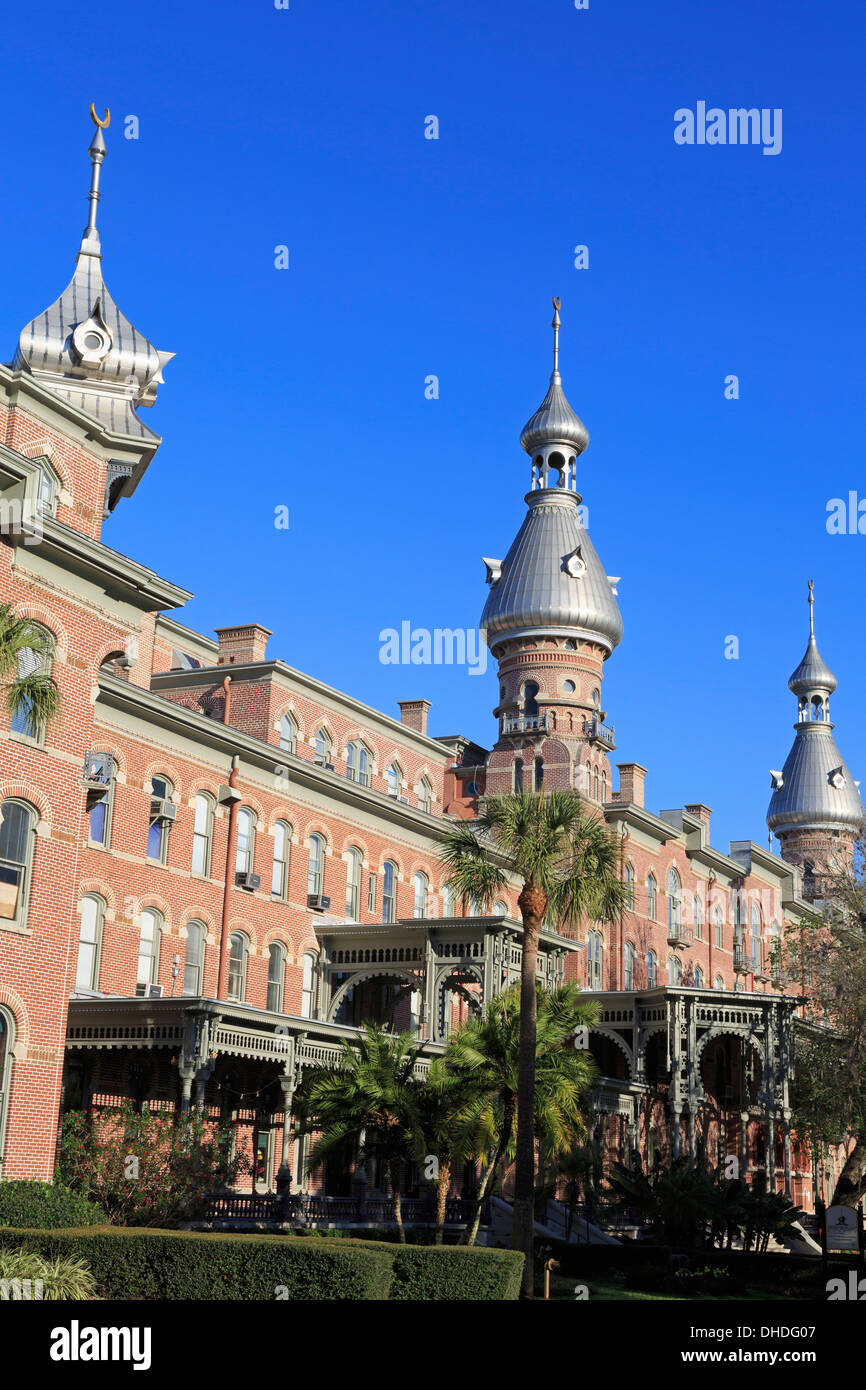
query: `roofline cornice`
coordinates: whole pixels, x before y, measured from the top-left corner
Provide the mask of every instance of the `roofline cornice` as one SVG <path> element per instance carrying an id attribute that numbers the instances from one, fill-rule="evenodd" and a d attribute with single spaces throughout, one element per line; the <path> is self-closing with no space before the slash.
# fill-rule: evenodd
<path id="1" fill-rule="evenodd" d="M 163 440 L 151 431 L 148 439 L 117 434 L 109 430 L 94 416 L 81 410 L 65 398 L 44 385 L 28 370 L 15 370 L 8 364 L 0 363 L 0 389 L 7 398 L 10 406 L 18 405 L 20 396 L 28 397 L 41 407 L 75 425 L 86 439 L 92 440 L 105 450 L 106 456 L 119 452 L 136 455 L 139 461 L 135 469 L 134 482 L 135 487 Z"/>

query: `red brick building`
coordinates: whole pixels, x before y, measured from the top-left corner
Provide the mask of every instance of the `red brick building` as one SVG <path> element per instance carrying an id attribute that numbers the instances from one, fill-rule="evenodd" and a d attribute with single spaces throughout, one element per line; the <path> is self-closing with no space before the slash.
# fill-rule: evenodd
<path id="1" fill-rule="evenodd" d="M 36 735 L 0 713 L 0 1176 L 50 1178 L 61 1110 L 125 1097 L 167 1106 L 199 1105 L 236 1123 L 240 1142 L 255 1147 L 258 1187 L 270 1188 L 281 1165 L 304 1183 L 303 1157 L 291 1136 L 291 1098 L 302 1068 L 329 1062 L 366 1017 L 416 1029 L 435 1052 L 453 1024 L 520 975 L 518 885 L 482 913 L 450 899 L 437 849 L 451 819 L 472 817 L 479 794 L 519 785 L 578 786 L 620 837 L 630 905 L 616 924 L 589 929 L 579 942 L 545 931 L 538 966 L 546 984 L 574 977 L 602 1000 L 603 1018 L 591 1041 L 604 1078 L 596 1096 L 600 1133 L 619 1156 L 740 1155 L 745 1167 L 811 1203 L 811 1161 L 790 1138 L 789 1089 L 794 990 L 771 973 L 771 947 L 786 923 L 806 910 L 800 868 L 850 844 L 863 811 L 836 749 L 817 823 L 803 817 L 803 791 L 782 809 L 786 858 L 743 840 L 723 851 L 711 846 L 709 809 L 701 803 L 655 814 L 645 807 L 643 767 L 609 763 L 616 739 L 602 707 L 602 668 L 623 634 L 614 582 L 605 575 L 582 521 L 575 466 L 589 436 L 563 395 L 556 359 L 549 393 L 521 436 L 533 463 L 527 518 L 504 562 L 486 561 L 491 591 L 481 624 L 499 667 L 498 738 L 489 752 L 463 737 L 431 737 L 426 700 L 404 700 L 397 720 L 267 655 L 268 630 L 255 621 L 218 629 L 215 641 L 177 620 L 189 592 L 102 543 L 102 521 L 132 497 L 160 443 L 137 413 L 154 402 L 170 354 L 158 351 L 121 313 L 104 284 L 96 210 L 104 144 L 100 129 L 91 144 L 91 214 L 69 287 L 23 330 L 12 366 L 0 368 L 0 598 L 49 633 L 61 711 Z M 813 665 L 798 677 L 808 724 L 830 673 Z M 833 821 L 836 791 L 846 799 L 846 815 Z"/>

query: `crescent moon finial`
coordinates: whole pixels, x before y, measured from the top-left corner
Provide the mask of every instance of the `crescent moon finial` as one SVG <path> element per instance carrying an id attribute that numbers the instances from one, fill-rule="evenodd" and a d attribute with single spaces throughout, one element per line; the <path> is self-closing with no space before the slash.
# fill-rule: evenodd
<path id="1" fill-rule="evenodd" d="M 108 108 L 105 108 L 103 120 L 96 115 L 94 103 L 91 103 L 89 109 L 91 118 L 95 126 L 101 129 L 109 128 L 110 122 L 110 112 Z"/>
<path id="2" fill-rule="evenodd" d="M 552 301 L 553 306 L 558 312 L 561 308 L 561 297 L 553 296 Z"/>

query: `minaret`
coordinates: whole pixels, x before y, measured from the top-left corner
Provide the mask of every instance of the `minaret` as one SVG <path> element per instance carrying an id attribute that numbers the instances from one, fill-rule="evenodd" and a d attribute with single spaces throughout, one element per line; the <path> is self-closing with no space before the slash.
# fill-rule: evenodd
<path id="1" fill-rule="evenodd" d="M 851 866 L 854 840 L 866 826 L 866 815 L 859 791 L 834 741 L 828 703 L 838 683 L 818 652 L 814 626 L 814 582 L 809 582 L 810 635 L 805 655 L 787 683 L 797 699 L 797 723 L 794 743 L 781 772 L 771 771 L 772 795 L 767 814 L 769 830 L 778 836 L 782 858 L 803 868 L 803 893 L 810 898 L 821 897 L 824 878 Z"/>
<path id="2" fill-rule="evenodd" d="M 621 639 L 623 626 L 615 595 L 617 581 L 607 576 L 589 537 L 577 488 L 577 460 L 588 445 L 588 431 L 565 397 L 559 370 L 560 299 L 553 299 L 553 368 L 546 397 L 522 430 L 521 444 L 532 460 L 527 514 L 504 560 L 485 559 L 490 593 L 479 623 L 499 668 L 500 697 L 494 712 L 500 722 L 499 737 L 487 762 L 486 792 L 505 793 L 517 786 L 553 788 L 575 787 L 599 802 L 611 797 L 612 787 L 607 752 L 614 747 L 613 729 L 606 725 L 601 695 L 603 663 Z"/>
<path id="3" fill-rule="evenodd" d="M 88 151 L 91 164 L 88 223 L 84 230 L 73 278 L 59 298 L 22 330 L 12 369 L 28 373 L 50 391 L 95 418 L 112 444 L 117 441 L 116 456 L 105 482 L 105 513 L 111 511 L 121 495 L 130 496 L 161 440 L 138 418 L 137 406 L 153 406 L 164 366 L 175 354 L 158 351 L 120 311 L 108 291 L 103 278 L 100 237 L 97 225 L 101 169 L 107 152 L 103 132 L 111 122 L 108 110 L 100 121 L 91 104 L 90 113 L 96 129 Z"/>

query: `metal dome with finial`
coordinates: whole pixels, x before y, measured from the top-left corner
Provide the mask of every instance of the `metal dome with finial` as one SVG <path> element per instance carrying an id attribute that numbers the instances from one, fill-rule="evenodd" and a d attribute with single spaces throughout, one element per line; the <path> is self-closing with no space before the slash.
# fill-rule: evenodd
<path id="1" fill-rule="evenodd" d="M 837 681 L 835 676 L 820 656 L 817 646 L 814 628 L 814 581 L 809 581 L 810 635 L 806 651 L 803 658 L 791 676 L 788 682 L 789 689 L 797 696 L 808 696 L 817 691 L 832 693 L 837 689 Z"/>
<path id="2" fill-rule="evenodd" d="M 563 391 L 558 361 L 561 299 L 553 298 L 554 314 L 552 325 L 554 332 L 554 356 L 549 388 L 543 401 L 524 426 L 520 438 L 521 445 L 528 454 L 532 455 L 541 447 L 552 444 L 567 445 L 576 456 L 585 450 L 589 441 L 589 435 L 585 426 L 569 403 Z"/>

